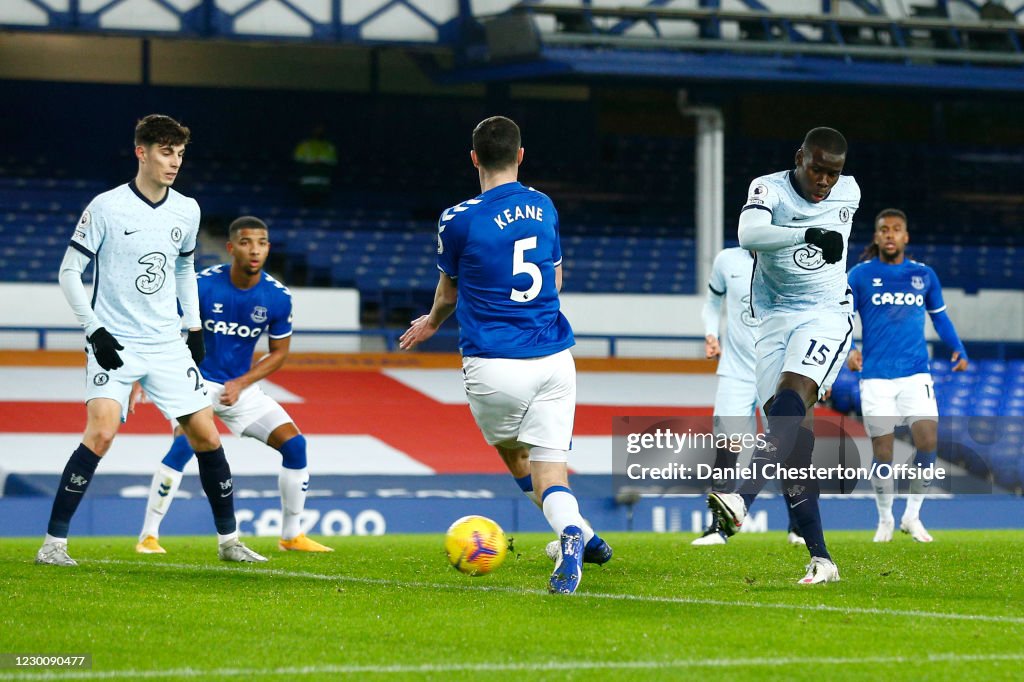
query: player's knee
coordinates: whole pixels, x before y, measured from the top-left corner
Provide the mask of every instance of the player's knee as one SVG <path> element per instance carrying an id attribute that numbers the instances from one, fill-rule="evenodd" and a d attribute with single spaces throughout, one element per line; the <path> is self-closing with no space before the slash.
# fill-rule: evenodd
<path id="1" fill-rule="evenodd" d="M 112 444 L 116 434 L 116 429 L 100 428 L 95 428 L 88 430 L 83 439 L 83 443 L 99 457 L 104 456 L 109 450 Z"/>
<path id="2" fill-rule="evenodd" d="M 278 449 L 282 456 L 282 467 L 289 469 L 305 469 L 307 465 L 307 442 L 303 435 L 299 434 L 284 442 Z"/>

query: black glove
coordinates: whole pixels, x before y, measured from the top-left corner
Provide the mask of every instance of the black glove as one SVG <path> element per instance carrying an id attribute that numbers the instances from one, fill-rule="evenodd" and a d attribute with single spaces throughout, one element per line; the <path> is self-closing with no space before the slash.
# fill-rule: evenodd
<path id="1" fill-rule="evenodd" d="M 104 327 L 100 327 L 90 336 L 86 339 L 90 344 L 94 355 L 99 365 L 105 370 L 109 371 L 118 369 L 124 364 L 117 351 L 125 349 Z"/>
<path id="2" fill-rule="evenodd" d="M 842 258 L 844 246 L 842 235 L 838 232 L 827 230 L 820 228 L 808 228 L 805 233 L 805 242 L 818 247 L 822 252 L 825 263 L 832 264 L 839 262 Z"/>
<path id="3" fill-rule="evenodd" d="M 186 342 L 195 363 L 198 366 L 205 357 L 205 345 L 202 330 L 189 330 Z"/>

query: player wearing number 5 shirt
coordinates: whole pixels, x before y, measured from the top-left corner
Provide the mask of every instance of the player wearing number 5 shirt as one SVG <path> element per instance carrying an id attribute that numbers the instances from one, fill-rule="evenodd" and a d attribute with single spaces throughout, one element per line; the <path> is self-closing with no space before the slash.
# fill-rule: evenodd
<path id="1" fill-rule="evenodd" d="M 197 454 L 202 484 L 212 508 L 219 541 L 218 555 L 222 560 L 243 562 L 266 561 L 239 541 L 234 513 L 232 477 L 215 425 L 209 396 L 197 366 L 205 355 L 193 258 L 201 216 L 197 203 L 170 188 L 183 162 L 191 131 L 166 115 L 148 115 L 137 123 L 134 140 L 138 169 L 135 180 L 94 197 L 76 227 L 58 275 L 61 287 L 88 341 L 86 375 L 87 426 L 81 442 L 70 458 L 59 481 L 44 543 L 36 557 L 36 563 L 65 566 L 77 564 L 66 552 L 70 522 L 102 457 L 107 453 L 122 421 L 127 418 L 131 387 L 137 380 L 167 418 L 177 420 Z M 80 278 L 91 261 L 95 264 L 91 301 Z M 188 332 L 187 342 L 181 336 L 182 316 Z M 184 315 L 178 317 L 178 300 Z"/>
<path id="2" fill-rule="evenodd" d="M 545 516 L 560 540 L 549 585 L 551 593 L 574 593 L 580 581 L 583 562 L 603 563 L 611 558 L 611 549 L 584 521 L 567 479 L 567 462 L 572 436 L 576 396 L 575 365 L 569 350 L 574 344 L 572 329 L 560 311 L 559 294 L 562 278 L 558 215 L 549 197 L 518 182 L 518 169 L 524 157 L 519 128 L 508 118 L 497 116 L 484 120 L 473 130 L 471 160 L 478 170 L 482 194 L 443 211 L 438 224 L 438 266 L 441 271 L 431 312 L 415 320 L 399 341 L 406 350 L 430 338 L 445 319 L 455 312 L 459 323 L 465 389 L 472 413 L 487 442 L 495 447 L 524 491 L 542 508 Z"/>

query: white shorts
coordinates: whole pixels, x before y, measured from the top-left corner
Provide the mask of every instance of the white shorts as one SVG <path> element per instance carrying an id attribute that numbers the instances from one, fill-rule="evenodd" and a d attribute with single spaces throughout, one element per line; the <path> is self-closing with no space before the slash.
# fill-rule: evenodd
<path id="1" fill-rule="evenodd" d="M 862 410 L 865 428 L 869 436 L 873 438 L 893 433 L 897 426 L 909 425 L 921 420 L 938 421 L 938 412 L 932 377 L 929 373 L 922 373 L 905 377 L 890 379 L 865 379 L 860 382 Z"/>
<path id="2" fill-rule="evenodd" d="M 173 420 L 199 411 L 211 405 L 208 389 L 196 366 L 183 340 L 180 344 L 171 344 L 153 349 L 137 346 L 128 346 L 118 352 L 124 364 L 120 368 L 110 371 L 102 369 L 94 357 L 91 348 L 87 348 L 87 382 L 85 396 L 86 403 L 95 398 L 108 398 L 118 401 L 121 405 L 122 422 L 126 420 L 128 403 L 133 383 L 139 381 L 150 400 L 159 408 L 166 418 Z"/>
<path id="3" fill-rule="evenodd" d="M 574 359 L 567 349 L 542 358 L 517 359 L 467 357 L 463 359 L 464 384 L 469 404 L 475 420 L 488 444 L 512 447 L 523 445 L 568 451 L 571 445 L 576 399 L 576 373 Z"/>
<path id="4" fill-rule="evenodd" d="M 267 444 L 270 434 L 280 426 L 294 421 L 278 402 L 262 391 L 259 383 L 251 385 L 243 390 L 234 404 L 229 406 L 219 403 L 224 390 L 224 385 L 210 381 L 206 381 L 215 415 L 237 436 L 253 438 Z M 172 421 L 172 426 L 177 426 L 176 421 Z"/>
<path id="5" fill-rule="evenodd" d="M 758 411 L 757 387 L 754 381 L 719 375 L 714 407 L 714 431 L 716 435 L 739 436 L 757 433 L 756 415 Z"/>
<path id="6" fill-rule="evenodd" d="M 781 313 L 769 316 L 761 321 L 756 345 L 757 391 L 762 405 L 775 395 L 779 378 L 783 372 L 791 372 L 810 378 L 819 386 L 819 399 L 833 384 L 841 369 L 849 350 L 853 329 L 853 316 L 847 313 L 805 311 L 797 313 Z"/>

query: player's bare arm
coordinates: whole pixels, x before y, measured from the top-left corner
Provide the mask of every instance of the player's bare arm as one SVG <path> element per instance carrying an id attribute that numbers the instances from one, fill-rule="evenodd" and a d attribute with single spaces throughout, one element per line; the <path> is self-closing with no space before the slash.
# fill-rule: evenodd
<path id="1" fill-rule="evenodd" d="M 456 281 L 441 272 L 435 294 L 434 301 L 430 313 L 413 320 L 410 326 L 399 339 L 399 346 L 401 350 L 409 350 L 432 337 L 439 327 L 455 311 L 458 294 Z"/>
<path id="2" fill-rule="evenodd" d="M 269 353 L 258 359 L 253 365 L 248 372 L 224 384 L 224 390 L 220 398 L 220 403 L 224 405 L 233 405 L 238 399 L 240 394 L 244 389 L 274 373 L 283 366 L 289 354 L 291 336 L 277 339 L 269 338 Z"/>

